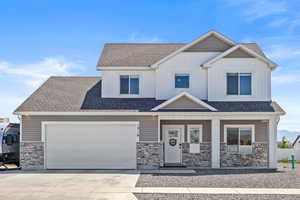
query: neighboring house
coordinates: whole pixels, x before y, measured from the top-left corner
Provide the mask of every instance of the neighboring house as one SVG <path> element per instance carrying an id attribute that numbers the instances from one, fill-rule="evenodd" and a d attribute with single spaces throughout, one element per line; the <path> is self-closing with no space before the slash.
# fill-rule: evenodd
<path id="1" fill-rule="evenodd" d="M 292 145 L 294 149 L 299 150 L 300 150 L 300 136 L 299 134 L 295 140 Z"/>
<path id="2" fill-rule="evenodd" d="M 0 118 L 0 133 L 3 132 L 6 127 L 9 123 L 9 118 Z"/>
<path id="3" fill-rule="evenodd" d="M 74 169 L 154 169 L 165 166 L 176 166 L 214 168 L 238 167 L 277 168 L 276 151 L 277 125 L 279 118 L 284 112 L 277 103 L 271 101 L 271 72 L 276 69 L 276 64 L 266 57 L 256 43 L 237 43 L 215 31 L 211 31 L 186 44 L 145 44 L 109 43 L 105 45 L 96 68 L 102 72 L 102 77 L 51 77 L 20 106 L 16 109 L 15 114 L 21 116 L 21 164 L 22 168 Z"/>

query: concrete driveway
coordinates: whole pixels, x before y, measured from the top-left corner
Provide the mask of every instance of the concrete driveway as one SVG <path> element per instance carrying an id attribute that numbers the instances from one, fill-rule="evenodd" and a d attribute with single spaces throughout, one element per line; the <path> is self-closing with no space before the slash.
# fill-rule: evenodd
<path id="1" fill-rule="evenodd" d="M 65 200 L 70 199 L 74 200 L 79 199 L 83 199 L 87 200 L 91 199 L 95 200 L 106 199 L 116 199 L 120 200 L 125 199 L 136 199 L 133 194 L 127 192 L 132 188 L 134 188 L 140 174 L 135 171 L 78 171 L 80 170 L 72 171 L 63 171 L 52 171 L 30 172 L 25 171 L 15 172 L 0 172 L 0 199 L 7 199 L 12 200 L 16 199 L 21 200 L 28 199 L 32 200 L 37 199 Z M 123 193 L 113 193 L 112 187 L 114 189 L 119 188 L 127 191 Z M 108 191 L 112 190 L 111 193 Z"/>

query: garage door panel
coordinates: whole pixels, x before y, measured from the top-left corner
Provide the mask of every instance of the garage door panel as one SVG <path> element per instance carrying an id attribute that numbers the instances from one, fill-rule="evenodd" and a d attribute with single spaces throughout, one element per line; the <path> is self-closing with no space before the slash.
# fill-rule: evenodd
<path id="1" fill-rule="evenodd" d="M 46 135 L 45 134 L 46 150 L 46 164 L 48 169 L 132 169 L 136 168 L 136 148 L 137 126 L 133 124 L 82 124 L 47 124 L 45 129 Z"/>

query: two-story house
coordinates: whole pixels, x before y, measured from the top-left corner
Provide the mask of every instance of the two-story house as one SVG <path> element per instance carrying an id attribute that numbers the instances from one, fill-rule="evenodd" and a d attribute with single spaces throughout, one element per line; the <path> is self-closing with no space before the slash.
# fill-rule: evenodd
<path id="1" fill-rule="evenodd" d="M 15 112 L 21 118 L 21 164 L 22 168 L 71 169 L 153 169 L 166 166 L 217 168 L 247 167 L 256 168 L 276 168 L 276 137 L 279 118 L 284 112 L 277 103 L 271 100 L 271 72 L 276 69 L 276 64 L 267 58 L 256 43 L 237 43 L 215 31 L 211 31 L 186 44 L 178 43 L 143 44 L 111 43 L 105 44 L 96 69 L 102 72 L 102 77 L 51 77 L 22 104 Z"/>

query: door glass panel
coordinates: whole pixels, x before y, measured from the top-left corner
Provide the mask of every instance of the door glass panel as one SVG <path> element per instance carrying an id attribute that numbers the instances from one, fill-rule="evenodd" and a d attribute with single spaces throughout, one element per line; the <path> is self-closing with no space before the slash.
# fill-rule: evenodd
<path id="1" fill-rule="evenodd" d="M 170 130 L 168 131 L 169 139 L 169 145 L 170 147 L 174 147 L 178 145 L 178 137 L 179 135 L 178 130 Z"/>
<path id="2" fill-rule="evenodd" d="M 170 138 L 177 137 L 178 137 L 178 131 L 176 130 L 170 130 L 168 133 Z"/>

